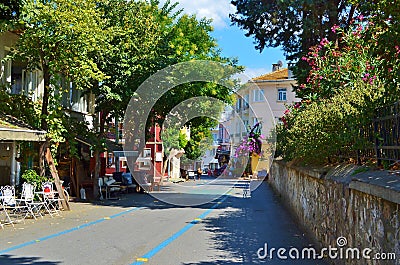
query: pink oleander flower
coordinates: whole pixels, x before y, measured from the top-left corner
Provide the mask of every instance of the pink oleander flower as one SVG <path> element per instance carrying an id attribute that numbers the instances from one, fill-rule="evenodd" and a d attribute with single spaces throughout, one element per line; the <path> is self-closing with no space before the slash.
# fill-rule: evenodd
<path id="1" fill-rule="evenodd" d="M 320 42 L 321 47 L 322 46 L 326 46 L 325 45 L 329 44 L 329 42 L 327 38 L 323 38 Z"/>
<path id="2" fill-rule="evenodd" d="M 256 123 L 251 129 L 248 135 L 244 137 L 242 141 L 235 151 L 235 157 L 251 155 L 252 154 L 262 155 L 262 143 L 261 139 L 265 138 L 263 137 L 265 136 L 261 135 L 261 130 L 260 123 Z"/>
<path id="3" fill-rule="evenodd" d="M 294 105 L 294 109 L 299 109 L 301 107 L 301 103 L 300 102 L 296 102 Z"/>
<path id="4" fill-rule="evenodd" d="M 331 27 L 332 32 L 335 33 L 336 33 L 336 30 L 340 28 L 338 25 L 335 25 Z"/>

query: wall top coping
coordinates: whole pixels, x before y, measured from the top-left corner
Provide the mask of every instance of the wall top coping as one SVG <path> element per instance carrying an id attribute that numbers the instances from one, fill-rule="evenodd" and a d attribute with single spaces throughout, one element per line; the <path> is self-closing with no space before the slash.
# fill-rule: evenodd
<path id="1" fill-rule="evenodd" d="M 275 162 L 279 164 L 300 172 L 301 173 L 317 179 L 324 179 L 344 184 L 351 189 L 355 190 L 381 198 L 395 203 L 400 204 L 400 171 L 370 170 L 367 168 L 350 164 L 343 164 L 332 167 L 302 167 L 298 166 L 293 163 L 280 160 L 275 160 Z"/>
<path id="2" fill-rule="evenodd" d="M 294 162 L 287 162 L 282 159 L 275 159 L 274 162 L 287 167 L 298 171 L 304 174 L 311 176 L 311 177 L 320 179 L 324 178 L 327 173 L 330 169 L 329 167 L 320 167 L 304 166 L 300 166 L 298 165 Z"/>
<path id="3" fill-rule="evenodd" d="M 351 183 L 349 184 L 349 188 L 353 189 L 376 196 L 398 204 L 400 204 L 400 172 L 387 171 L 379 170 L 370 170 L 372 171 L 361 172 L 363 173 L 354 174 Z"/>

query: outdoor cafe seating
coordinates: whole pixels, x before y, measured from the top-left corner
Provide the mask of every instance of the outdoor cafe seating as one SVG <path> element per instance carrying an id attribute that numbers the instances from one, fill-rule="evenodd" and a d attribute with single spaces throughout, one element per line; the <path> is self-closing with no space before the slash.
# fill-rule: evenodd
<path id="1" fill-rule="evenodd" d="M 6 225 L 11 225 L 13 228 L 15 223 L 25 223 L 25 218 L 32 218 L 36 220 L 39 216 L 42 220 L 45 213 L 49 214 L 52 218 L 54 214 L 59 215 L 61 209 L 60 204 L 61 200 L 58 196 L 58 194 L 53 188 L 53 182 L 46 182 L 42 184 L 42 191 L 35 191 L 36 187 L 35 185 L 26 182 L 22 184 L 22 190 L 19 196 L 17 196 L 15 187 L 8 185 L 0 187 L 0 226 L 2 229 Z"/>
<path id="2" fill-rule="evenodd" d="M 25 205 L 20 205 L 16 199 L 14 186 L 7 185 L 0 188 L 1 214 L 4 217 L 0 220 L 1 224 L 2 229 L 5 224 L 11 224 L 14 228 L 14 223 L 19 222 L 23 222 L 26 216 L 27 206 Z"/>
<path id="3" fill-rule="evenodd" d="M 45 207 L 50 216 L 53 217 L 53 214 L 60 215 L 61 205 L 61 201 L 64 200 L 58 197 L 58 192 L 54 190 L 52 182 L 44 182 L 42 185 L 42 192 L 37 192 L 37 193 L 42 195 L 43 196 L 43 200 L 45 203 Z"/>

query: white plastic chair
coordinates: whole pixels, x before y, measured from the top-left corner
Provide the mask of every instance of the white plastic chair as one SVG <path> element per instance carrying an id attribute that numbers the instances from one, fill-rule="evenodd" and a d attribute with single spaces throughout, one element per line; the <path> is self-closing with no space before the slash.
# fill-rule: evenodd
<path id="1" fill-rule="evenodd" d="M 5 219 L 4 224 L 11 224 L 13 227 L 15 222 L 22 221 L 24 222 L 24 219 L 26 215 L 27 206 L 23 205 L 19 205 L 15 197 L 15 188 L 12 186 L 3 186 L 0 191 L 1 195 L 1 204 L 5 215 Z M 11 218 L 14 217 L 14 220 Z"/>
<path id="2" fill-rule="evenodd" d="M 60 207 L 62 199 L 57 196 L 57 192 L 53 190 L 53 183 L 51 182 L 46 182 L 42 184 L 43 196 L 45 202 L 47 206 L 46 209 L 48 211 L 50 215 L 55 214 L 60 215 L 59 213 L 60 211 Z"/>
<path id="3" fill-rule="evenodd" d="M 22 190 L 21 197 L 15 200 L 21 205 L 25 205 L 27 207 L 27 211 L 26 216 L 30 215 L 35 219 L 36 219 L 36 215 L 42 218 L 43 220 L 43 216 L 40 212 L 42 208 L 45 204 L 45 202 L 39 202 L 34 200 L 35 194 L 35 185 L 25 182 L 22 186 Z"/>

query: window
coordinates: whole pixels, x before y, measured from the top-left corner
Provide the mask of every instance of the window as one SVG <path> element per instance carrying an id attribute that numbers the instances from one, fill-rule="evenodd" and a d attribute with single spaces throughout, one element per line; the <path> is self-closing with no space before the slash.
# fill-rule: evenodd
<path id="1" fill-rule="evenodd" d="M 23 77 L 23 72 L 24 68 L 22 64 L 18 62 L 13 62 L 11 69 L 11 93 L 14 94 L 21 94 L 22 92 L 23 85 L 22 81 Z"/>
<path id="2" fill-rule="evenodd" d="M 151 167 L 151 149 L 147 148 L 145 148 L 142 153 L 142 158 L 140 159 L 139 168 L 139 169 L 144 170 L 149 170 Z"/>
<path id="3" fill-rule="evenodd" d="M 33 96 L 31 97 L 37 96 L 38 92 L 39 80 L 39 73 L 37 70 L 31 71 L 23 70 L 22 73 L 22 81 L 24 94 L 28 96 Z M 33 98 L 33 101 L 36 101 L 36 98 Z"/>
<path id="4" fill-rule="evenodd" d="M 146 157 L 151 157 L 151 149 L 147 148 L 146 147 L 143 151 L 143 157 L 148 158 Z"/>
<path id="5" fill-rule="evenodd" d="M 264 90 L 261 89 L 257 89 L 253 91 L 253 96 L 254 94 L 253 101 L 255 102 L 259 102 L 264 100 Z"/>
<path id="6" fill-rule="evenodd" d="M 7 60 L 7 61 L 0 62 L 1 63 L 1 67 L 2 73 L 0 70 L 0 75 L 2 78 L 2 80 L 1 80 L 4 84 L 7 83 L 11 84 L 11 76 L 12 62 L 11 60 Z M 5 46 L 4 47 L 4 53 L 5 51 L 4 57 L 6 57 L 10 50 L 10 48 Z"/>
<path id="7" fill-rule="evenodd" d="M 244 97 L 244 109 L 248 109 L 249 107 L 249 96 L 247 93 Z"/>
<path id="8" fill-rule="evenodd" d="M 278 101 L 286 101 L 287 99 L 287 89 L 285 88 L 278 88 Z"/>
<path id="9" fill-rule="evenodd" d="M 240 111 L 242 107 L 242 100 L 243 99 L 239 98 L 236 104 L 236 111 Z"/>
<path id="10" fill-rule="evenodd" d="M 258 123 L 258 118 L 254 117 L 253 120 L 253 126 Z"/>

